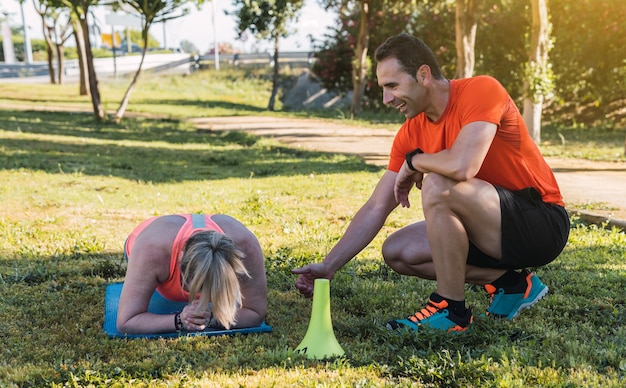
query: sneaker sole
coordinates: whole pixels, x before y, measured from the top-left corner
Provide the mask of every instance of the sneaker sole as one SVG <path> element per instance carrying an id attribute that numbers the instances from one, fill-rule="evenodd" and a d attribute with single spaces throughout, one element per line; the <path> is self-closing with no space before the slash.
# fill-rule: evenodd
<path id="1" fill-rule="evenodd" d="M 457 334 L 473 330 L 473 318 L 470 322 L 466 327 L 462 328 L 457 325 L 456 327 L 451 327 L 447 328 L 434 326 L 428 324 L 424 324 L 423 326 L 417 324 L 408 319 L 402 319 L 398 320 L 395 320 L 397 328 L 392 327 L 391 323 L 386 323 L 386 328 L 391 331 L 409 331 L 416 332 L 419 330 L 420 326 L 425 329 L 430 329 L 442 331 L 450 333 Z"/>
<path id="2" fill-rule="evenodd" d="M 548 293 L 549 289 L 545 284 L 544 287 L 537 294 L 532 300 L 528 300 L 518 306 L 518 308 L 516 309 L 507 316 L 507 320 L 512 320 L 516 317 L 523 311 L 530 308 L 534 305 L 540 300 Z"/>
<path id="3" fill-rule="evenodd" d="M 407 330 L 412 331 L 417 331 L 418 329 L 418 325 L 407 319 L 401 319 L 399 320 L 395 320 L 396 324 L 396 325 L 395 329 L 390 322 L 386 324 L 386 328 L 391 331 Z"/>

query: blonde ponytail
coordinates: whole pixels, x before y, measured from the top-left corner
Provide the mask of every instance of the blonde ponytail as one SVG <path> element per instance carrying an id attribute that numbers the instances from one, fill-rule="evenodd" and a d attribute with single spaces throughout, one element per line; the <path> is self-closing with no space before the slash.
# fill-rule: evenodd
<path id="1" fill-rule="evenodd" d="M 205 231 L 194 234 L 185 244 L 184 252 L 181 263 L 182 282 L 188 287 L 191 303 L 199 296 L 198 311 L 212 303 L 213 317 L 219 324 L 228 329 L 236 323 L 235 317 L 238 309 L 242 303 L 242 295 L 238 275 L 249 276 L 242 261 L 244 254 L 237 248 L 229 237 L 214 231 Z"/>

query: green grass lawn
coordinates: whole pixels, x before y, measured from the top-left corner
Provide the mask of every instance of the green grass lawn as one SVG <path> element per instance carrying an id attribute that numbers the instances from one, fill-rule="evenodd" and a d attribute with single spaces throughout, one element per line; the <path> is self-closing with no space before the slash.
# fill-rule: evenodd
<path id="1" fill-rule="evenodd" d="M 422 307 L 435 283 L 398 275 L 385 266 L 379 253 L 383 239 L 398 228 L 423 217 L 419 207 L 395 210 L 374 242 L 338 273 L 331 283 L 331 308 L 335 335 L 347 354 L 339 359 L 313 362 L 294 351 L 307 332 L 312 302 L 298 295 L 290 269 L 306 263 L 320 261 L 341 235 L 359 207 L 369 195 L 384 170 L 350 156 L 304 151 L 241 133 L 211 133 L 199 131 L 177 118 L 205 115 L 262 114 L 269 95 L 266 81 L 254 81 L 263 90 L 248 101 L 231 88 L 228 105 L 209 102 L 219 100 L 194 88 L 207 74 L 178 88 L 190 88 L 189 99 L 175 87 L 166 91 L 146 92 L 161 87 L 147 80 L 131 100 L 131 107 L 160 117 L 127 117 L 120 125 L 94 123 L 91 114 L 0 109 L 0 309 L 0 386 L 96 386 L 335 387 L 423 386 L 428 387 L 623 387 L 626 382 L 626 233 L 587 225 L 574 218 L 568 247 L 555 262 L 536 271 L 551 290 L 544 300 L 511 322 L 479 316 L 488 304 L 484 291 L 468 286 L 467 297 L 476 314 L 474 331 L 456 336 L 430 332 L 399 335 L 383 328 L 386 320 L 405 316 Z M 157 214 L 194 213 L 226 213 L 240 219 L 257 235 L 265 253 L 269 292 L 268 322 L 274 329 L 272 333 L 227 337 L 138 340 L 109 339 L 102 331 L 105 286 L 124 279 L 125 265 L 121 250 L 128 233 L 143 219 Z M 611 160 L 624 160 L 612 154 L 623 146 L 624 131 L 597 127 L 587 131 L 557 127 L 546 130 L 546 148 L 553 154 Z M 76 87 L 39 85 L 40 97 L 27 85 L 19 89 L 0 84 L 0 103 L 39 104 L 64 108 L 89 107 L 88 99 L 72 97 Z M 118 90 L 109 85 L 105 95 L 112 100 Z M 419 192 L 413 191 L 413 203 L 419 203 Z M 158 83 L 188 82 L 184 79 Z"/>

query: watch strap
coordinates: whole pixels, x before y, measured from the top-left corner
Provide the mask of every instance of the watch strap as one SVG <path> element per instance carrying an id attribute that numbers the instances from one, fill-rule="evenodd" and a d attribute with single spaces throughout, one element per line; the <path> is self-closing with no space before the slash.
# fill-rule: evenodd
<path id="1" fill-rule="evenodd" d="M 406 154 L 406 159 L 407 165 L 411 171 L 417 171 L 417 169 L 413 166 L 412 161 L 412 159 L 414 155 L 424 153 L 420 148 L 416 148 L 416 149 Z"/>

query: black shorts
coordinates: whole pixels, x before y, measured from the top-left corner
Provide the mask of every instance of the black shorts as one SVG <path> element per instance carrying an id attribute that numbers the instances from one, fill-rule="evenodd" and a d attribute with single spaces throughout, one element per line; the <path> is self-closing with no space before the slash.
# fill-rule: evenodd
<path id="1" fill-rule="evenodd" d="M 498 260 L 486 255 L 470 242 L 467 263 L 479 267 L 509 269 L 517 269 L 542 266 L 551 262 L 560 254 L 568 240 L 570 228 L 570 222 L 568 214 L 562 206 L 543 202 L 540 194 L 535 188 L 528 188 L 518 191 L 512 191 L 496 186 L 497 191 L 500 198 L 502 230 L 502 258 Z"/>

